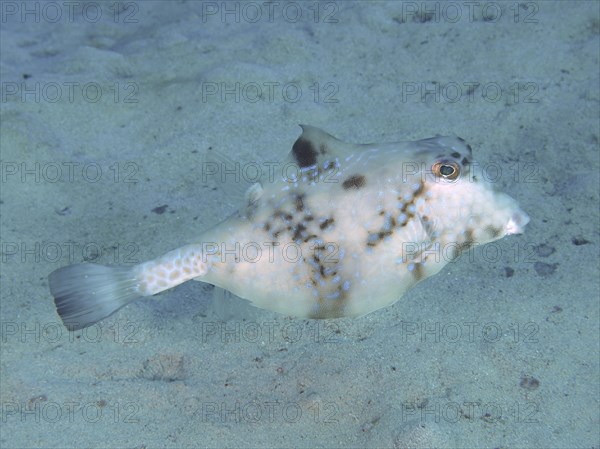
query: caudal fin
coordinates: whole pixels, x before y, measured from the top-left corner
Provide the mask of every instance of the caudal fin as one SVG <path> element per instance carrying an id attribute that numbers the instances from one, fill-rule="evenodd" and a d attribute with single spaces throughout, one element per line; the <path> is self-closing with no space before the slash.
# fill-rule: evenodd
<path id="1" fill-rule="evenodd" d="M 57 269 L 49 275 L 49 285 L 58 313 L 66 327 L 70 330 L 77 330 L 90 326 L 114 313 L 130 302 L 140 297 L 137 288 L 138 281 L 135 276 L 133 268 L 123 267 L 110 267 L 101 265 L 84 263 L 72 265 Z"/>

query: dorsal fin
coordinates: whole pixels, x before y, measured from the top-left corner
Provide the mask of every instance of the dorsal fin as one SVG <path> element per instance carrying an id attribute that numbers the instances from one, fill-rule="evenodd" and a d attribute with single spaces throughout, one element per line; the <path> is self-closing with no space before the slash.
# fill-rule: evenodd
<path id="1" fill-rule="evenodd" d="M 308 125 L 300 125 L 303 131 L 293 145 L 288 160 L 297 164 L 301 168 L 305 168 L 317 166 L 322 167 L 325 162 L 334 160 L 337 158 L 342 160 L 354 151 L 366 145 L 359 145 L 349 144 L 339 140 L 326 132 L 316 127 Z"/>

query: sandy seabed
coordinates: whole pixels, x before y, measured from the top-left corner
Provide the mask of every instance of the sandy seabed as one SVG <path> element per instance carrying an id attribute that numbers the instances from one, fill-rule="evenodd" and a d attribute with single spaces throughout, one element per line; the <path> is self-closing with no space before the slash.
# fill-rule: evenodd
<path id="1" fill-rule="evenodd" d="M 464 2 L 73 2 L 5 2 L 0 3 L 1 149 L 1 448 L 307 447 L 332 448 L 430 447 L 599 448 L 599 305 L 598 252 L 600 14 L 598 2 L 490 2 L 480 7 Z M 58 267 L 83 261 L 111 264 L 135 264 L 192 241 L 238 208 L 253 171 L 238 178 L 209 176 L 201 171 L 207 161 L 251 167 L 284 158 L 299 133 L 298 123 L 313 124 L 348 142 L 392 142 L 447 134 L 461 136 L 473 146 L 475 159 L 492 167 L 496 186 L 518 200 L 531 219 L 524 234 L 499 240 L 491 252 L 479 247 L 417 286 L 394 305 L 359 319 L 324 321 L 299 320 L 252 308 L 202 283 L 187 283 L 154 298 L 132 304 L 99 325 L 70 334 L 61 324 L 48 290 L 47 275 Z"/>

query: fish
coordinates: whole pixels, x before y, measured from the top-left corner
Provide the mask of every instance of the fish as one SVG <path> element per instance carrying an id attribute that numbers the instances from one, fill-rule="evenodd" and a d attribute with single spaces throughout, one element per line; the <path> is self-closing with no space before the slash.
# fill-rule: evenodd
<path id="1" fill-rule="evenodd" d="M 49 274 L 49 286 L 58 314 L 67 328 L 72 331 L 90 326 L 106 318 L 136 299 L 152 296 L 190 280 L 202 281 L 227 290 L 261 308 L 300 318 L 325 319 L 362 316 L 395 303 L 413 286 L 435 274 L 466 250 L 514 234 L 521 234 L 530 219 L 513 198 L 495 190 L 492 182 L 477 172 L 471 146 L 458 136 L 439 136 L 416 141 L 375 144 L 349 144 L 314 126 L 300 125 L 303 130 L 280 167 L 263 173 L 262 178 L 250 186 L 238 211 L 201 235 L 198 241 L 171 251 L 155 259 L 132 266 L 107 266 L 89 263 L 76 264 L 60 268 Z"/>

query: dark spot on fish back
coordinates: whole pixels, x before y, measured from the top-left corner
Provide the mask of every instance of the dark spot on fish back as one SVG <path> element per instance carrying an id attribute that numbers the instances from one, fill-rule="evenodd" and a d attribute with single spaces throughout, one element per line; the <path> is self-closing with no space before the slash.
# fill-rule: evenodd
<path id="1" fill-rule="evenodd" d="M 294 199 L 294 200 L 296 211 L 300 212 L 301 211 L 304 209 L 304 202 L 303 200 L 305 195 L 303 194 L 297 194 Z"/>
<path id="2" fill-rule="evenodd" d="M 351 189 L 355 189 L 357 190 L 365 186 L 366 182 L 366 178 L 362 175 L 357 174 L 359 175 L 352 175 L 347 178 L 342 184 L 343 188 L 347 190 Z"/>
<path id="3" fill-rule="evenodd" d="M 329 227 L 334 222 L 334 218 L 330 217 L 330 218 L 325 219 L 319 226 L 321 230 L 323 230 Z"/>
<path id="4" fill-rule="evenodd" d="M 292 240 L 296 241 L 301 239 L 303 235 L 303 234 L 306 230 L 306 226 L 302 223 L 298 223 L 296 227 L 292 236 Z"/>
<path id="5" fill-rule="evenodd" d="M 379 239 L 382 240 L 386 237 L 391 235 L 392 233 L 393 232 L 388 230 L 386 231 L 379 231 L 377 235 L 378 235 Z"/>
<path id="6" fill-rule="evenodd" d="M 308 167 L 316 164 L 317 158 L 317 153 L 312 143 L 304 138 L 300 137 L 294 144 L 292 149 L 292 153 L 295 159 L 300 167 Z"/>

